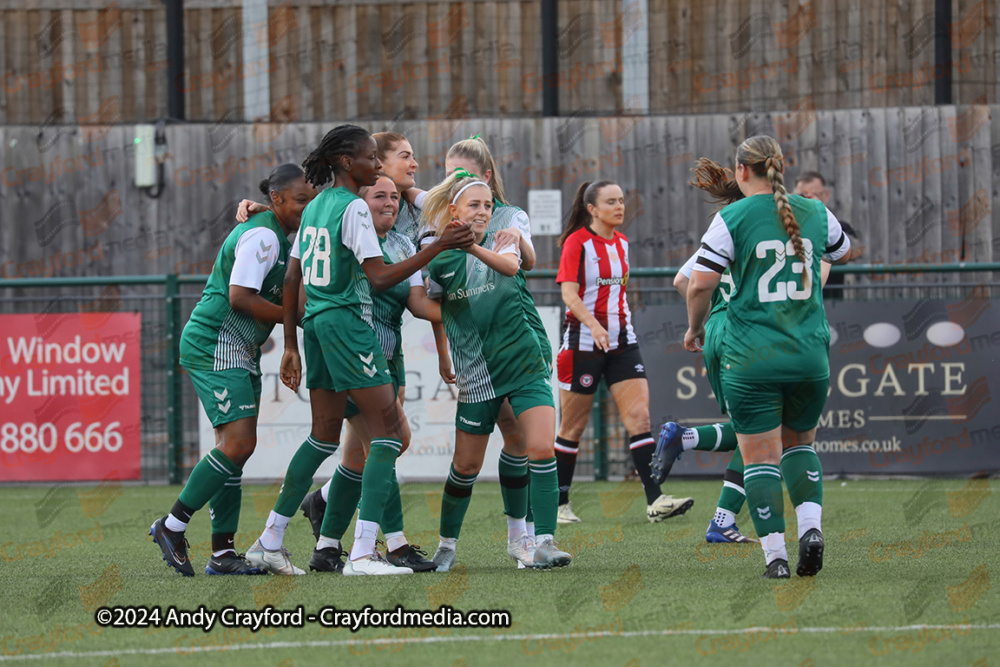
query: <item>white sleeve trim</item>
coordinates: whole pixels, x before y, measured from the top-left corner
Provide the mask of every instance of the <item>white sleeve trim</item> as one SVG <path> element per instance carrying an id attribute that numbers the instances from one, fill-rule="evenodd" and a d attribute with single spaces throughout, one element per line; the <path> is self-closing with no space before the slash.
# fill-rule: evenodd
<path id="1" fill-rule="evenodd" d="M 290 258 L 301 259 L 301 255 L 299 246 L 300 236 L 301 227 L 296 232 L 294 239 L 291 246 L 290 254 Z"/>
<path id="2" fill-rule="evenodd" d="M 717 213 L 714 218 L 709 228 L 702 237 L 702 244 L 696 255 L 696 263 L 693 270 L 708 272 L 723 273 L 725 269 L 734 258 L 735 251 L 732 236 L 721 214 Z"/>
<path id="3" fill-rule="evenodd" d="M 850 250 L 851 245 L 850 239 L 843 230 L 839 221 L 829 209 L 826 209 L 828 224 L 828 236 L 827 243 L 823 258 L 829 262 L 837 261 L 846 255 Z"/>
<path id="4" fill-rule="evenodd" d="M 382 257 L 383 253 L 373 223 L 368 205 L 364 200 L 359 199 L 352 202 L 344 212 L 341 228 L 341 239 L 343 244 L 353 252 L 359 263 L 363 263 L 366 259 L 374 257 Z"/>
<path id="5" fill-rule="evenodd" d="M 491 250 L 501 256 L 509 254 L 513 254 L 517 256 L 519 267 L 522 260 L 521 252 L 519 243 L 511 243 L 500 250 L 496 250 L 496 244 L 494 239 Z"/>
<path id="6" fill-rule="evenodd" d="M 428 224 L 425 223 L 419 228 L 417 237 L 419 241 L 421 249 L 436 240 L 436 230 L 431 228 Z"/>
<path id="7" fill-rule="evenodd" d="M 234 253 L 234 262 L 229 282 L 230 286 L 242 286 L 259 292 L 265 278 L 278 262 L 280 249 L 277 236 L 274 231 L 268 228 L 258 227 L 244 232 L 237 241 Z"/>
<path id="8" fill-rule="evenodd" d="M 679 273 L 690 279 L 694 265 L 695 265 L 698 257 L 698 253 L 694 253 L 682 266 L 679 271 Z"/>
<path id="9" fill-rule="evenodd" d="M 529 247 L 534 248 L 531 235 L 531 230 L 530 221 L 527 213 L 521 210 L 513 217 L 510 226 L 516 228 L 520 231 L 522 236 L 527 242 Z"/>
<path id="10" fill-rule="evenodd" d="M 438 300 L 442 299 L 444 292 L 443 288 L 432 278 L 428 277 L 427 290 L 428 296 L 433 299 Z"/>
<path id="11" fill-rule="evenodd" d="M 415 197 L 413 205 L 417 208 L 422 210 L 423 204 L 425 200 L 427 195 L 427 191 L 422 191 Z"/>

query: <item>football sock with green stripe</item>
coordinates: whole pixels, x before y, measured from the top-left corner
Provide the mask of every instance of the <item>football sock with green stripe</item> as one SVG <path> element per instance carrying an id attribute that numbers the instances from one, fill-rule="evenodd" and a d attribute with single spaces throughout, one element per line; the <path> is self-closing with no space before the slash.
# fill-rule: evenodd
<path id="1" fill-rule="evenodd" d="M 746 493 L 744 487 L 744 466 L 741 452 L 737 447 L 724 474 L 723 488 L 720 495 L 714 520 L 721 527 L 725 528 L 735 523 L 735 517 L 741 510 L 746 499 Z"/>
<path id="2" fill-rule="evenodd" d="M 212 527 L 212 535 L 213 555 L 219 555 L 221 551 L 235 550 L 234 538 L 238 528 L 242 499 L 241 474 L 230 477 L 219 491 L 210 499 L 209 504 Z"/>
<path id="3" fill-rule="evenodd" d="M 641 480 L 647 501 L 648 506 L 657 500 L 662 493 L 660 487 L 652 479 L 650 466 L 656 443 L 650 432 L 630 436 L 629 447 L 634 466 Z"/>
<path id="4" fill-rule="evenodd" d="M 391 491 L 395 462 L 402 448 L 401 440 L 393 438 L 384 437 L 372 439 L 362 478 L 362 493 L 354 541 L 350 555 L 350 560 L 357 560 L 373 553 L 381 519 Z"/>
<path id="5" fill-rule="evenodd" d="M 571 486 L 578 454 L 579 442 L 557 437 L 555 443 L 555 453 L 557 465 L 559 497 L 558 504 L 563 505 L 568 503 L 568 494 Z"/>
<path id="6" fill-rule="evenodd" d="M 401 504 L 401 496 L 395 468 L 393 467 L 390 474 L 390 480 L 389 491 L 383 511 L 380 526 L 386 536 L 388 545 L 390 533 L 402 533 L 403 529 L 403 512 Z"/>
<path id="7" fill-rule="evenodd" d="M 330 481 L 328 500 L 321 528 L 321 538 L 329 538 L 340 540 L 346 531 L 357 509 L 362 493 L 362 472 L 352 471 L 339 464 Z"/>
<path id="8" fill-rule="evenodd" d="M 738 449 L 737 437 L 730 423 L 718 423 L 692 428 L 685 428 L 682 433 L 682 445 L 684 450 L 717 451 L 725 452 Z"/>
<path id="9" fill-rule="evenodd" d="M 363 473 L 361 502 L 359 508 L 359 520 L 376 523 L 380 522 L 389 496 L 394 476 L 394 466 L 402 446 L 401 440 L 390 438 L 373 438 L 370 447 Z"/>
<path id="10" fill-rule="evenodd" d="M 457 473 L 452 464 L 444 489 L 442 499 L 440 525 L 440 537 L 450 539 L 458 539 L 464 519 L 471 500 L 471 493 L 478 474 L 468 475 Z"/>
<path id="11" fill-rule="evenodd" d="M 796 511 L 798 534 L 799 538 L 810 529 L 821 529 L 823 493 L 822 465 L 812 444 L 794 446 L 783 451 L 781 459 L 781 471 L 789 494 L 789 498 Z"/>
<path id="12" fill-rule="evenodd" d="M 760 538 L 768 564 L 778 558 L 787 560 L 787 554 L 784 543 L 784 533 L 785 529 L 783 489 L 779 467 L 772 464 L 746 464 L 744 474 L 746 500 L 757 534 Z"/>
<path id="13" fill-rule="evenodd" d="M 509 517 L 522 519 L 526 517 L 528 504 L 528 463 L 527 456 L 515 456 L 502 451 L 499 458 L 499 478 L 504 506 L 504 513 Z"/>
<path id="14" fill-rule="evenodd" d="M 557 523 L 558 503 L 559 498 L 557 466 L 555 456 L 550 458 L 528 462 L 529 474 L 531 478 L 529 491 L 530 495 L 530 502 L 533 514 L 536 536 L 554 535 Z"/>
<path id="15" fill-rule="evenodd" d="M 339 449 L 339 443 L 327 443 L 319 440 L 310 435 L 300 446 L 290 462 L 277 500 L 274 507 L 274 513 L 286 517 L 292 517 L 298 510 L 303 500 L 308 493 L 313 481 L 313 476 L 323 462 Z"/>
<path id="16" fill-rule="evenodd" d="M 177 532 L 184 531 L 193 513 L 204 507 L 232 477 L 241 475 L 241 468 L 234 463 L 218 448 L 214 448 L 196 465 L 166 521 L 166 529 Z"/>

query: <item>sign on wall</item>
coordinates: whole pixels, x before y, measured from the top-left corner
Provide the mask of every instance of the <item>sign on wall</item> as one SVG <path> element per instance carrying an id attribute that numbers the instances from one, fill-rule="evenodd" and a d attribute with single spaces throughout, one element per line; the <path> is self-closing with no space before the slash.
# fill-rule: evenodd
<path id="1" fill-rule="evenodd" d="M 990 392 L 1000 380 L 996 372 L 1000 358 L 1000 315 L 988 299 L 971 298 L 951 303 L 944 300 L 876 301 L 832 301 L 825 304 L 831 331 L 829 396 L 820 420 L 815 444 L 826 474 L 967 474 L 1000 469 L 1000 421 Z M 703 372 L 702 356 L 684 351 L 682 343 L 688 324 L 684 304 L 650 306 L 635 315 L 636 328 L 650 380 L 651 414 L 654 428 L 668 419 L 692 426 L 725 420 Z M 679 474 L 721 473 L 729 455 L 688 451 L 673 468 Z M 762 354 L 782 354 L 781 350 L 758 350 Z"/>
<path id="2" fill-rule="evenodd" d="M 140 390 L 140 351 L 141 317 L 138 313 L 33 314 L 0 315 L 0 481 L 43 481 L 100 480 L 117 473 L 119 479 L 141 478 Z"/>

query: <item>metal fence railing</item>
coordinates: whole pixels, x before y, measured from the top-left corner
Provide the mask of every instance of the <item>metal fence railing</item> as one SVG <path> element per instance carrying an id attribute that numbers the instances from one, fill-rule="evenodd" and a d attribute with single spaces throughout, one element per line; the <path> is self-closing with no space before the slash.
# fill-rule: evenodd
<path id="1" fill-rule="evenodd" d="M 107 277 L 0 279 L 0 314 L 90 312 L 137 312 L 142 314 L 141 396 L 142 480 L 149 482 L 181 483 L 198 459 L 198 397 L 177 362 L 180 333 L 198 299 L 207 276 L 185 275 L 152 275 Z M 842 286 L 845 299 L 891 300 L 902 296 L 959 299 L 978 288 L 984 298 L 1000 298 L 1000 283 L 992 278 L 1000 273 L 1000 263 L 971 264 L 833 267 L 836 273 L 877 276 L 920 273 L 962 274 L 975 279 L 916 285 L 897 279 L 871 284 L 849 284 Z M 595 399 L 591 420 L 580 444 L 577 474 L 601 479 L 628 475 L 631 471 L 626 434 L 613 401 L 603 384 Z M 529 274 L 537 306 L 561 305 L 558 288 L 540 285 L 538 279 L 553 280 L 555 271 L 536 271 Z M 630 296 L 649 304 L 679 302 L 680 296 L 666 284 L 630 291 Z M 677 268 L 633 268 L 632 278 L 669 278 L 676 275 Z"/>

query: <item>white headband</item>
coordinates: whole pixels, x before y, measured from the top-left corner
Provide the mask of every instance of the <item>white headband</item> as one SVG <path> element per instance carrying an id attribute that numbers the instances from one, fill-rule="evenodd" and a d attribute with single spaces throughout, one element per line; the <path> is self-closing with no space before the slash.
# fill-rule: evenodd
<path id="1" fill-rule="evenodd" d="M 458 199 L 464 191 L 471 187 L 478 185 L 482 185 L 488 188 L 488 184 L 482 181 L 477 180 L 469 183 L 462 187 L 456 194 L 451 202 L 452 205 L 456 204 Z"/>

